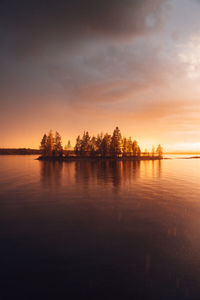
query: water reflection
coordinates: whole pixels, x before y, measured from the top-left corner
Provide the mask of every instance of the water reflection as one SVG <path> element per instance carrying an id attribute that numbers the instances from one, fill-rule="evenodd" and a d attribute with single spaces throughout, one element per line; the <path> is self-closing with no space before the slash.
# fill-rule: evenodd
<path id="1" fill-rule="evenodd" d="M 61 186 L 62 178 L 63 163 L 61 162 L 56 161 L 54 162 L 44 161 L 40 161 L 40 166 L 41 182 L 44 187 L 49 187 L 54 188 L 59 187 Z"/>
<path id="2" fill-rule="evenodd" d="M 83 299 L 186 299 L 199 299 L 200 291 L 200 185 L 200 160 L 127 161 L 89 161 L 85 160 L 70 162 L 41 162 L 27 156 L 25 157 L 0 157 L 1 176 L 0 181 L 0 235 L 1 239 L 0 260 L 2 273 L 1 280 L 1 299 L 14 299 L 16 294 L 22 295 L 21 299 L 40 299 L 40 295 L 47 295 L 46 299 L 63 299 L 72 298 Z M 38 290 L 38 295 L 33 293 Z"/>
<path id="3" fill-rule="evenodd" d="M 77 161 L 75 167 L 76 173 L 75 171 L 76 183 L 78 184 L 84 182 L 85 185 L 98 184 L 110 185 L 111 183 L 114 188 L 119 188 L 125 180 L 126 181 L 137 180 L 140 176 L 140 161 L 135 162 L 131 161 Z"/>
<path id="4" fill-rule="evenodd" d="M 130 184 L 136 181 L 140 178 L 142 179 L 155 178 L 160 178 L 162 174 L 162 161 L 116 161 L 106 160 L 98 161 L 82 160 L 72 162 L 47 162 L 49 161 L 40 162 L 40 167 L 41 181 L 44 187 L 50 186 L 48 187 L 55 188 L 61 186 L 62 184 L 66 184 L 66 180 L 69 180 L 69 173 L 71 179 L 78 185 L 84 186 L 85 188 L 92 185 L 112 185 L 115 190 L 117 190 L 123 185 Z"/>

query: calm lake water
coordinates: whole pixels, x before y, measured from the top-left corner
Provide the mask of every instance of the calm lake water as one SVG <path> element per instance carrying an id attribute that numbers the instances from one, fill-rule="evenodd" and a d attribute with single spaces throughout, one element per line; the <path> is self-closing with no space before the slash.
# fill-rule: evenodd
<path id="1" fill-rule="evenodd" d="M 200 159 L 174 159 L 159 161 L 123 162 L 100 162 L 84 161 L 59 163 L 37 161 L 34 156 L 0 156 L 0 299 L 115 299 L 200 299 Z"/>

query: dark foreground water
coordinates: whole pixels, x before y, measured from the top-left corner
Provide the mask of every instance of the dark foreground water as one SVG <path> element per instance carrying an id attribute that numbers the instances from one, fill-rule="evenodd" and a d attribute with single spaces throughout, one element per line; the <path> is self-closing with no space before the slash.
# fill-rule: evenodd
<path id="1" fill-rule="evenodd" d="M 0 156 L 0 299 L 109 299 L 200 299 L 200 160 L 177 159 L 160 161 L 123 162 L 43 162 L 35 160 L 33 156 Z"/>

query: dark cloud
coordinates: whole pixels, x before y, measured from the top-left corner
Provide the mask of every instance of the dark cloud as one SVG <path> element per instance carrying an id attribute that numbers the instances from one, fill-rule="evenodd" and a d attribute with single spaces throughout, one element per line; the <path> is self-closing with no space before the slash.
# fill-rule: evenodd
<path id="1" fill-rule="evenodd" d="M 8 45 L 17 48 L 22 51 L 33 52 L 45 47 L 49 47 L 49 43 L 60 44 L 66 43 L 70 48 L 70 44 L 86 38 L 95 39 L 98 37 L 119 38 L 137 36 L 154 30 L 161 25 L 166 7 L 167 0 L 93 0 L 43 1 L 34 0 L 30 1 L 1 1 L 0 8 L 0 19 L 1 35 L 6 40 Z"/>
<path id="2" fill-rule="evenodd" d="M 0 1 L 0 41 L 1 45 L 0 66 L 0 95 L 3 100 L 7 93 L 12 101 L 11 94 L 26 98 L 24 95 L 43 94 L 47 93 L 51 94 L 55 91 L 59 96 L 65 94 L 65 101 L 74 102 L 93 102 L 94 96 L 96 102 L 117 101 L 126 97 L 139 90 L 148 86 L 153 82 L 157 82 L 157 75 L 152 76 L 152 69 L 159 63 L 155 56 L 158 51 L 147 43 L 133 47 L 133 38 L 144 36 L 147 40 L 147 35 L 161 25 L 167 9 L 168 0 L 90 0 L 46 1 L 31 0 L 23 1 Z"/>

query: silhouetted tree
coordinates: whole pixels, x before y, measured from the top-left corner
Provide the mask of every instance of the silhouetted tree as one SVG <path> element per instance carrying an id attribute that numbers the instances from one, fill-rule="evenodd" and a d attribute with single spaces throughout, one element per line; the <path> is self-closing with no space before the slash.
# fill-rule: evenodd
<path id="1" fill-rule="evenodd" d="M 65 150 L 69 151 L 73 149 L 72 148 L 70 140 L 69 139 L 66 146 L 65 144 Z"/>
<path id="2" fill-rule="evenodd" d="M 134 139 L 132 146 L 133 152 L 133 156 L 138 157 L 136 156 L 140 156 L 141 151 L 137 141 L 135 140 Z"/>
<path id="3" fill-rule="evenodd" d="M 155 147 L 153 145 L 152 150 L 152 157 L 156 156 L 155 155 Z"/>
<path id="4" fill-rule="evenodd" d="M 127 156 L 128 154 L 128 140 L 124 137 L 122 142 L 122 146 L 123 156 Z"/>
<path id="5" fill-rule="evenodd" d="M 52 130 L 50 130 L 47 138 L 47 156 L 51 156 L 53 155 L 54 145 L 54 138 Z"/>
<path id="6" fill-rule="evenodd" d="M 120 131 L 117 126 L 114 131 L 112 136 L 107 133 L 104 136 L 103 133 L 97 135 L 97 137 L 94 136 L 91 138 L 87 130 L 86 132 L 85 130 L 81 139 L 80 135 L 77 137 L 76 142 L 74 149 L 75 154 L 79 156 L 104 157 L 119 157 L 122 153 L 124 157 L 128 156 L 139 157 L 141 154 L 141 150 L 136 140 L 132 141 L 130 136 L 128 139 L 125 136 L 123 139 Z M 45 133 L 40 144 L 40 149 L 42 152 L 42 156 L 48 156 L 46 157 L 57 156 L 62 156 L 63 150 L 60 134 L 56 130 L 55 139 L 52 130 L 50 130 L 48 136 Z M 160 144 L 155 151 L 154 145 L 152 148 L 152 158 L 156 154 L 160 159 L 163 155 L 163 150 Z M 65 150 L 69 151 L 67 155 L 74 154 L 69 150 L 73 150 L 69 139 L 66 147 L 65 145 Z M 150 155 L 146 148 L 142 155 Z"/>
<path id="7" fill-rule="evenodd" d="M 90 141 L 90 149 L 91 147 L 90 151 L 90 155 L 93 157 L 95 157 L 97 154 L 97 149 L 98 151 L 96 138 L 97 137 L 93 136 Z"/>
<path id="8" fill-rule="evenodd" d="M 141 155 L 141 150 L 139 146 L 138 145 L 137 153 L 137 157 L 140 157 Z"/>
<path id="9" fill-rule="evenodd" d="M 76 140 L 75 148 L 74 148 L 76 155 L 80 155 L 81 153 L 81 146 L 82 142 L 80 136 L 81 135 L 79 135 Z"/>
<path id="10" fill-rule="evenodd" d="M 103 138 L 103 133 L 99 133 L 101 134 L 97 134 L 96 143 L 96 149 L 97 147 L 96 153 L 97 155 L 101 155 L 101 145 Z"/>
<path id="11" fill-rule="evenodd" d="M 61 138 L 60 134 L 56 131 L 55 135 L 54 148 L 54 155 L 57 156 L 62 156 L 63 150 L 61 139 Z"/>
<path id="12" fill-rule="evenodd" d="M 100 145 L 100 150 L 101 156 L 106 157 L 110 156 L 111 144 L 111 134 L 110 136 L 107 132 L 104 136 L 102 141 Z"/>
<path id="13" fill-rule="evenodd" d="M 130 136 L 127 142 L 127 148 L 128 156 L 131 156 L 133 154 L 132 141 Z"/>
<path id="14" fill-rule="evenodd" d="M 115 156 L 115 157 L 119 156 L 122 152 L 122 138 L 121 133 L 118 127 L 116 127 L 113 133 L 111 140 L 111 155 Z"/>
<path id="15" fill-rule="evenodd" d="M 146 147 L 143 153 L 145 157 L 146 156 L 148 155 L 148 151 Z"/>
<path id="16" fill-rule="evenodd" d="M 81 142 L 81 155 L 86 156 L 88 156 L 89 155 L 91 151 L 91 147 L 90 138 L 88 131 L 86 132 L 84 132 Z"/>
<path id="17" fill-rule="evenodd" d="M 163 149 L 161 145 L 159 144 L 156 150 L 156 152 L 158 156 L 158 157 L 162 158 L 163 156 Z"/>
<path id="18" fill-rule="evenodd" d="M 46 156 L 47 154 L 47 136 L 45 133 L 41 141 L 40 145 L 40 149 L 42 152 L 42 156 Z"/>

